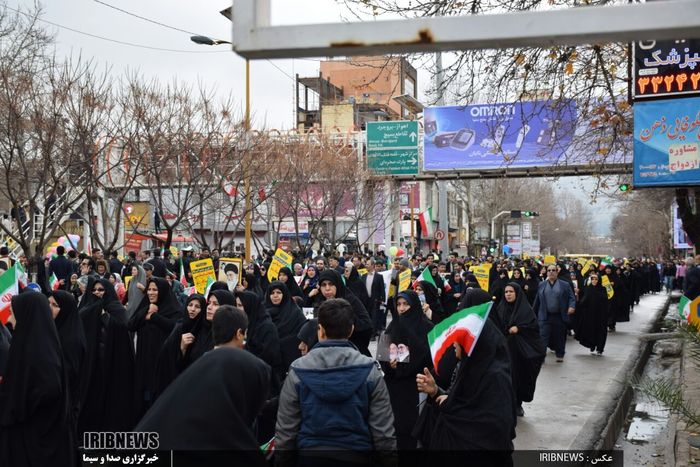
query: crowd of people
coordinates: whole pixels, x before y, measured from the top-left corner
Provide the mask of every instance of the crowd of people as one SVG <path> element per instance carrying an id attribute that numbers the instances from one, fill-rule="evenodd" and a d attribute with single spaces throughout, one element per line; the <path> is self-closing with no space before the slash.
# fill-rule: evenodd
<path id="1" fill-rule="evenodd" d="M 216 281 L 205 295 L 185 292 L 184 282 L 191 281 L 188 265 L 196 256 L 186 249 L 178 259 L 157 249 L 147 255 L 132 253 L 122 260 L 113 252 L 107 261 L 99 250 L 88 256 L 58 248 L 56 256 L 44 264 L 43 294 L 26 288 L 13 297 L 9 322 L 0 326 L 0 465 L 71 465 L 86 432 L 146 431 L 159 433 L 161 450 L 252 450 L 271 440 L 278 465 L 316 465 L 317 457 L 350 450 L 336 461 L 366 462 L 370 451 L 471 450 L 495 452 L 507 459 L 512 449 L 518 417 L 526 416 L 522 404 L 534 400 L 537 378 L 550 348 L 558 365 L 564 362 L 567 336 L 572 336 L 593 355 L 603 356 L 607 334 L 626 321 L 642 295 L 677 286 L 700 292 L 700 271 L 691 257 L 680 269 L 648 259 L 621 259 L 591 266 L 584 261 L 548 263 L 533 259 L 465 258 L 453 253 L 444 257 L 435 252 L 388 258 L 385 254 L 299 255 L 275 277 L 267 277 L 273 254 L 247 264 L 239 285 Z M 432 328 L 458 311 L 491 302 L 489 317 L 470 356 L 456 343 L 434 367 L 428 337 Z M 218 253 L 203 249 L 196 257 L 218 260 Z M 396 351 L 379 359 L 379 347 L 385 343 Z M 473 270 L 487 266 L 488 281 L 478 279 Z M 411 272 L 410 286 L 405 288 L 399 278 Z M 0 248 L 0 264 L 13 262 Z M 51 275 L 59 280 L 52 290 L 46 281 Z M 313 319 L 302 311 L 313 309 Z M 374 339 L 378 351 L 369 351 Z"/>

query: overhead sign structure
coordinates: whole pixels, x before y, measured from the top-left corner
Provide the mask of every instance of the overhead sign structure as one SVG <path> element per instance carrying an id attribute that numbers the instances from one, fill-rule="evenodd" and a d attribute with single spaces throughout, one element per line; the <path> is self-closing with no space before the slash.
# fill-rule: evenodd
<path id="1" fill-rule="evenodd" d="M 634 107 L 634 162 L 633 183 L 634 187 L 653 186 L 672 186 L 700 184 L 700 97 L 665 100 L 637 103 Z"/>
<path id="2" fill-rule="evenodd" d="M 423 170 L 428 171 L 469 170 L 483 170 L 557 165 L 565 155 L 574 136 L 577 111 L 575 100 L 539 101 L 440 107 L 429 107 L 424 112 L 424 145 Z M 582 154 L 580 163 L 588 163 L 587 159 Z M 568 159 L 569 165 L 577 161 Z"/>
<path id="3" fill-rule="evenodd" d="M 377 175 L 418 175 L 419 148 L 418 121 L 386 121 L 384 122 L 367 122 L 367 168 Z"/>
<path id="4" fill-rule="evenodd" d="M 658 40 L 633 42 L 633 74 L 634 78 L 632 95 L 635 101 L 658 97 L 682 97 L 695 94 L 700 94 L 700 39 Z"/>

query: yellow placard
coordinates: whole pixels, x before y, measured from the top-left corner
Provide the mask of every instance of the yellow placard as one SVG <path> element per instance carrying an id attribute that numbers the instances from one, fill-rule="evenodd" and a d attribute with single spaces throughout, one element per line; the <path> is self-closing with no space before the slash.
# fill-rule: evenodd
<path id="1" fill-rule="evenodd" d="M 244 274 L 242 258 L 220 258 L 219 263 L 218 280 L 228 284 L 229 290 L 233 291 L 237 285 L 241 285 Z"/>
<path id="2" fill-rule="evenodd" d="M 606 290 L 608 299 L 611 299 L 614 295 L 613 283 L 612 285 L 610 282 L 608 276 L 604 275 L 603 274 L 601 282 L 604 287 Z"/>
<path id="3" fill-rule="evenodd" d="M 126 276 L 123 281 L 126 289 L 128 290 L 129 284 L 133 277 L 133 276 L 129 275 L 131 276 Z"/>
<path id="4" fill-rule="evenodd" d="M 581 273 L 584 277 L 588 272 L 589 270 L 594 269 L 598 266 L 597 265 L 596 262 L 592 260 L 588 260 L 582 269 Z"/>
<path id="5" fill-rule="evenodd" d="M 358 274 L 361 276 L 365 275 L 368 272 L 366 268 L 362 268 L 357 270 Z"/>
<path id="6" fill-rule="evenodd" d="M 217 281 L 212 259 L 211 258 L 190 262 L 190 268 L 195 287 L 198 293 L 203 294 L 205 293 L 208 280 L 210 278 L 215 281 Z"/>
<path id="7" fill-rule="evenodd" d="M 513 272 L 512 270 L 508 270 L 508 275 L 509 279 L 512 278 Z"/>
<path id="8" fill-rule="evenodd" d="M 552 255 L 546 255 L 544 259 L 544 264 L 547 265 L 552 265 L 556 264 L 556 257 Z"/>
<path id="9" fill-rule="evenodd" d="M 522 259 L 525 260 L 530 259 L 530 258 L 529 254 L 525 253 L 522 253 Z"/>
<path id="10" fill-rule="evenodd" d="M 282 249 L 278 248 L 274 255 L 273 260 L 268 269 L 267 276 L 268 280 L 271 281 L 278 279 L 279 270 L 284 267 L 288 267 L 291 268 L 292 266 L 293 257 Z"/>
<path id="11" fill-rule="evenodd" d="M 489 277 L 490 265 L 483 264 L 478 266 L 472 266 L 470 271 L 473 273 L 477 280 L 481 289 L 488 291 L 489 285 Z"/>
<path id="12" fill-rule="evenodd" d="M 577 261 L 580 265 L 585 266 L 585 264 L 590 260 L 588 260 L 585 258 L 578 258 Z"/>
<path id="13" fill-rule="evenodd" d="M 400 273 L 399 274 L 399 292 L 406 290 L 410 287 L 411 279 L 411 269 L 407 269 Z"/>

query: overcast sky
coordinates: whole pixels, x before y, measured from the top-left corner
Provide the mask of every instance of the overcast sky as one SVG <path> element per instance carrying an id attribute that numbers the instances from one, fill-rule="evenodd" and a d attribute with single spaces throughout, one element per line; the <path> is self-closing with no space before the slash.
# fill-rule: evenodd
<path id="1" fill-rule="evenodd" d="M 191 33 L 226 40 L 231 40 L 231 22 L 218 12 L 232 4 L 230 2 L 206 0 L 103 0 L 108 4 L 171 27 L 164 27 L 116 10 L 96 0 L 47 0 L 42 5 L 44 12 L 43 18 L 62 27 L 47 24 L 48 29 L 55 31 L 58 56 L 80 55 L 84 58 L 93 60 L 98 66 L 109 66 L 114 76 L 121 76 L 126 71 L 137 71 L 148 77 L 156 77 L 163 81 L 177 80 L 195 85 L 200 82 L 222 95 L 231 94 L 241 111 L 243 107 L 245 61 L 230 50 L 229 45 L 205 46 L 192 43 L 189 38 Z M 294 127 L 294 75 L 315 76 L 318 72 L 318 59 L 251 61 L 251 101 L 254 127 L 288 129 Z M 342 21 L 342 7 L 332 0 L 272 0 L 272 24 L 301 24 Z M 595 226 L 596 234 L 607 234 L 614 207 L 608 200 L 601 200 L 595 208 L 597 214 Z M 565 178 L 557 183 L 561 190 L 572 191 L 586 201 L 592 184 L 584 178 Z M 423 98 L 429 76 L 419 70 L 419 99 Z M 9 8 L 28 7 L 34 4 L 33 0 L 6 0 Z M 75 31 L 103 37 L 109 41 L 89 36 Z M 114 41 L 128 42 L 139 46 L 121 44 Z"/>
<path id="2" fill-rule="evenodd" d="M 173 30 L 118 11 L 94 0 L 49 0 L 42 3 L 45 19 L 65 27 L 46 26 L 56 32 L 57 52 L 61 55 L 80 55 L 111 66 L 116 76 L 127 70 L 137 70 L 147 76 L 153 76 L 165 81 L 175 79 L 196 84 L 199 80 L 223 95 L 231 94 L 242 110 L 245 86 L 244 75 L 245 61 L 230 50 L 228 45 L 210 46 L 198 45 L 191 42 L 189 32 L 225 40 L 231 40 L 231 22 L 218 12 L 229 6 L 231 2 L 206 0 L 103 0 L 107 4 L 187 32 Z M 294 126 L 294 75 L 311 76 L 318 74 L 318 59 L 299 59 L 295 60 L 255 61 L 251 63 L 251 100 L 255 127 L 286 129 Z M 272 0 L 273 24 L 293 24 L 340 21 L 341 8 L 331 0 Z M 69 28 L 110 39 L 138 44 L 144 47 L 135 47 L 87 36 L 65 28 Z M 34 0 L 7 0 L 9 7 L 32 6 Z M 177 50 L 181 52 L 147 49 L 147 47 Z"/>

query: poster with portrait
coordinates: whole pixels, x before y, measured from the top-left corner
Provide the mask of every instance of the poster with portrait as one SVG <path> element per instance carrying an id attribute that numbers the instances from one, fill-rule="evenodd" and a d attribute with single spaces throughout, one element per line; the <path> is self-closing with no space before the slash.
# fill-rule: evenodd
<path id="1" fill-rule="evenodd" d="M 408 346 L 403 343 L 393 343 L 389 334 L 382 333 L 379 338 L 377 344 L 377 361 L 391 362 L 395 360 L 399 363 L 410 363 L 410 351 Z"/>
<path id="2" fill-rule="evenodd" d="M 220 258 L 219 262 L 218 281 L 226 282 L 230 291 L 233 292 L 237 286 L 241 284 L 243 273 L 242 258 Z"/>

